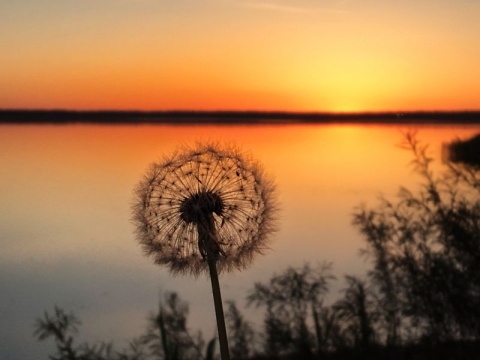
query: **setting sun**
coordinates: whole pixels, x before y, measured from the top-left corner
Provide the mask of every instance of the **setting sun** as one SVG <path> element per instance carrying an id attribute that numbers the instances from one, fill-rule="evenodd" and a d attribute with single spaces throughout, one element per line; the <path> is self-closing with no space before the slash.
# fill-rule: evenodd
<path id="1" fill-rule="evenodd" d="M 159 110 L 268 110 L 291 111 L 336 111 L 477 110 L 480 106 L 480 75 L 478 68 L 480 45 L 478 41 L 480 4 L 469 1 L 456 1 L 395 4 L 378 1 L 361 2 L 343 1 L 227 1 L 207 0 L 200 3 L 189 0 L 177 3 L 152 0 L 115 0 L 66 2 L 50 0 L 39 3 L 3 2 L 0 6 L 2 22 L 3 46 L 0 71 L 0 108 Z"/>

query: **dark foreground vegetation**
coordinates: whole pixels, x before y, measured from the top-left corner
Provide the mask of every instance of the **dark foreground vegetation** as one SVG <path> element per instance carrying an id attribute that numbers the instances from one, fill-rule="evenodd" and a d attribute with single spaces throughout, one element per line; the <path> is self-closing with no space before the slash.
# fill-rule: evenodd
<path id="1" fill-rule="evenodd" d="M 362 253 L 371 261 L 372 266 L 367 277 L 345 276 L 345 288 L 338 300 L 328 305 L 325 300 L 334 277 L 329 264 L 314 266 L 307 264 L 300 268 L 288 268 L 275 275 L 266 283 L 256 283 L 246 295 L 248 305 L 264 310 L 262 329 L 255 329 L 239 310 L 234 302 L 227 302 L 226 315 L 232 359 L 478 359 L 480 352 L 480 167 L 474 164 L 450 163 L 444 173 L 436 175 L 431 172 L 427 147 L 418 143 L 413 134 L 406 134 L 404 146 L 414 152 L 414 167 L 423 180 L 419 191 L 415 192 L 402 188 L 395 200 L 383 199 L 373 210 L 364 206 L 356 209 L 353 218 L 353 223 L 363 235 L 366 245 Z M 124 350 L 115 350 L 111 344 L 77 344 L 76 337 L 79 323 L 75 316 L 57 308 L 37 321 L 35 334 L 40 341 L 51 337 L 56 345 L 56 353 L 50 357 L 56 359 L 181 360 L 216 359 L 216 339 L 205 339 L 200 332 L 192 333 L 187 324 L 189 306 L 174 293 L 166 293 L 156 314 L 150 318 L 149 328 Z"/>
<path id="2" fill-rule="evenodd" d="M 480 166 L 480 134 L 478 134 L 470 139 L 464 140 L 456 140 L 445 146 L 446 153 L 449 161 L 456 163 L 462 163 L 467 164 L 471 166 Z"/>

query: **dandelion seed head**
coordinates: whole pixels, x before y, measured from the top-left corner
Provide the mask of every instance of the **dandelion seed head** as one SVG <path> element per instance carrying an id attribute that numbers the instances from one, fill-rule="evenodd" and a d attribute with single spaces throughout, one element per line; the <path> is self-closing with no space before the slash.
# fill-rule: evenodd
<path id="1" fill-rule="evenodd" d="M 173 273 L 188 273 L 196 275 L 208 272 L 207 255 L 214 253 L 218 272 L 245 268 L 252 262 L 255 255 L 261 253 L 268 248 L 268 241 L 274 231 L 277 209 L 274 184 L 265 174 L 262 167 L 250 157 L 233 148 L 226 148 L 211 144 L 198 144 L 193 148 L 187 148 L 151 165 L 145 176 L 136 188 L 133 209 L 133 221 L 136 226 L 137 238 L 146 254 L 158 264 L 168 266 Z M 205 242 L 205 233 L 212 233 L 212 241 Z"/>

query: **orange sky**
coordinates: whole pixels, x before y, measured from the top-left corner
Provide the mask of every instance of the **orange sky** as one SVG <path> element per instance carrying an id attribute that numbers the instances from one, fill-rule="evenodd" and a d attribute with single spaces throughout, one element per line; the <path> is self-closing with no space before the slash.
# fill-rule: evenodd
<path id="1" fill-rule="evenodd" d="M 382 111 L 417 110 L 480 110 L 480 21 L 480 3 L 466 0 L 435 0 L 391 2 L 376 0 L 184 0 L 178 1 L 156 0 L 46 0 L 34 2 L 0 2 L 0 108 L 123 109 L 158 110 L 184 109 L 191 110 Z"/>

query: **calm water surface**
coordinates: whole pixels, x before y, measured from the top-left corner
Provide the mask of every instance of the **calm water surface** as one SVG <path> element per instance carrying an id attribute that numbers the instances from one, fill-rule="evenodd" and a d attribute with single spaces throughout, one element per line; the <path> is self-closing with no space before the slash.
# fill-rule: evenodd
<path id="1" fill-rule="evenodd" d="M 419 140 L 429 144 L 432 156 L 436 159 L 434 169 L 441 172 L 440 151 L 442 142 L 468 137 L 480 132 L 480 126 L 435 126 L 371 125 L 200 126 L 104 126 L 82 125 L 54 126 L 18 126 L 0 125 L 0 288 L 0 359 L 46 359 L 52 344 L 37 342 L 32 336 L 35 319 L 56 305 L 75 312 L 82 321 L 81 338 L 87 341 L 112 340 L 119 346 L 143 332 L 148 314 L 156 309 L 161 291 L 175 291 L 190 304 L 190 329 L 202 329 L 208 339 L 214 332 L 214 315 L 209 282 L 207 278 L 172 277 L 167 270 L 154 265 L 144 256 L 134 240 L 130 211 L 133 189 L 150 163 L 179 146 L 201 140 L 236 143 L 259 159 L 276 179 L 281 207 L 280 230 L 273 239 L 270 252 L 258 257 L 248 270 L 222 276 L 221 283 L 224 300 L 234 300 L 243 307 L 245 296 L 255 281 L 264 281 L 287 267 L 326 261 L 333 263 L 333 272 L 340 279 L 345 274 L 364 275 L 369 265 L 358 253 L 363 246 L 362 238 L 351 224 L 351 216 L 355 207 L 363 203 L 374 206 L 379 195 L 394 196 L 401 184 L 415 189 L 419 180 L 410 167 L 411 154 L 397 146 L 402 140 L 402 131 L 417 128 Z M 335 297 L 342 285 L 340 280 L 332 285 L 331 298 Z M 253 320 L 253 309 L 246 309 L 245 314 Z"/>

